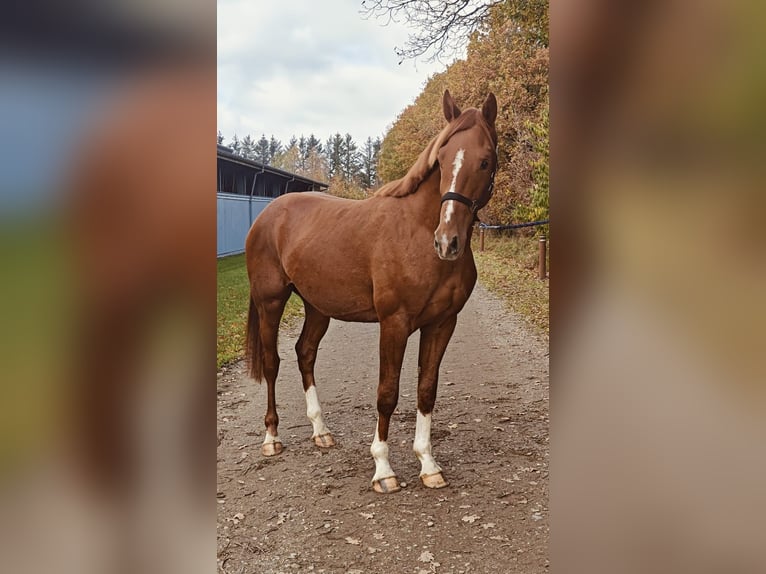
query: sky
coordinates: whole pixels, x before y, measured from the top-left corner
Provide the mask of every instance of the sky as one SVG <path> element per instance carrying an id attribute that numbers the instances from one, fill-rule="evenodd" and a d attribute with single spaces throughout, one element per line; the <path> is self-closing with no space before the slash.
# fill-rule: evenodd
<path id="1" fill-rule="evenodd" d="M 335 132 L 350 133 L 359 144 L 369 137 L 382 136 L 403 109 L 414 101 L 430 76 L 445 69 L 446 63 L 435 63 L 406 61 L 401 64 L 393 49 L 405 43 L 409 30 L 402 24 L 363 19 L 360 13 L 361 0 L 218 0 L 218 128 L 225 136 L 224 144 L 229 143 L 235 132 L 240 139 L 249 133 L 254 138 L 273 135 L 284 143 L 293 136 L 314 134 L 322 143 Z"/>

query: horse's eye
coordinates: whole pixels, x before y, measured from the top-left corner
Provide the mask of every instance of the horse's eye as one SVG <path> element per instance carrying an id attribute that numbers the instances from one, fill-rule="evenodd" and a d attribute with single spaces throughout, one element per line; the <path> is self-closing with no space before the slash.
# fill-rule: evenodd
<path id="1" fill-rule="evenodd" d="M 482 159 L 480 166 L 482 170 L 483 170 L 487 169 L 488 165 L 489 162 L 485 159 L 483 161 Z"/>

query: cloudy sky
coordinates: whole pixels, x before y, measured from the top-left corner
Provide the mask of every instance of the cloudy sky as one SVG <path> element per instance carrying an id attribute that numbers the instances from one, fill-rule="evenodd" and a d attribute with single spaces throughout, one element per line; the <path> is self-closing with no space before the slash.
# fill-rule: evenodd
<path id="1" fill-rule="evenodd" d="M 403 24 L 382 25 L 380 21 L 363 19 L 359 12 L 362 0 L 218 0 L 218 128 L 229 142 L 235 132 L 240 138 L 249 133 L 255 138 L 272 134 L 284 143 L 293 135 L 314 133 L 323 143 L 332 132 L 350 133 L 359 144 L 369 136 L 381 136 L 403 108 L 414 101 L 429 76 L 445 69 L 445 64 L 407 61 L 400 65 L 393 49 L 406 41 L 408 30 Z"/>

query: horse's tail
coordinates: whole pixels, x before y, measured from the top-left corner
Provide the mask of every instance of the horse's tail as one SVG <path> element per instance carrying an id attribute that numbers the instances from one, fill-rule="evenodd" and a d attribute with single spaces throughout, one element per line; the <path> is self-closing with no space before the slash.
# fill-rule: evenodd
<path id="1" fill-rule="evenodd" d="M 263 372 L 264 357 L 263 356 L 263 347 L 260 336 L 259 329 L 259 313 L 251 296 L 250 298 L 246 337 L 246 355 L 248 362 L 250 376 L 257 382 L 261 383 L 264 377 Z"/>

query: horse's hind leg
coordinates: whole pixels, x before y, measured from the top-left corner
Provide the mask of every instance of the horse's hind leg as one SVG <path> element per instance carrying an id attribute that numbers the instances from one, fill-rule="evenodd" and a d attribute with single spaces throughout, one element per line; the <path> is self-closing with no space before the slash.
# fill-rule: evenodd
<path id="1" fill-rule="evenodd" d="M 441 469 L 434 459 L 431 446 L 431 414 L 436 400 L 439 367 L 449 341 L 455 328 L 457 316 L 455 315 L 438 324 L 421 327 L 421 334 L 419 354 L 419 372 L 416 431 L 413 445 L 413 449 L 421 464 L 420 478 L 425 486 L 431 488 L 441 488 L 448 485 L 443 476 Z"/>
<path id="2" fill-rule="evenodd" d="M 313 427 L 312 437 L 316 445 L 322 447 L 331 447 L 335 445 L 333 437 L 323 419 L 321 407 L 318 399 L 314 376 L 314 367 L 319 343 L 326 332 L 329 324 L 330 318 L 320 313 L 312 306 L 304 300 L 305 314 L 305 319 L 302 331 L 299 339 L 295 346 L 305 394 L 307 407 L 307 415 L 311 422 Z"/>
<path id="3" fill-rule="evenodd" d="M 284 449 L 278 434 L 278 427 L 279 419 L 276 408 L 275 387 L 280 361 L 277 346 L 278 331 L 281 318 L 285 305 L 290 295 L 290 289 L 286 287 L 285 291 L 274 297 L 260 302 L 259 309 L 259 334 L 263 348 L 263 372 L 267 385 L 267 411 L 265 417 L 266 434 L 262 448 L 262 455 L 267 456 L 279 455 Z"/>

